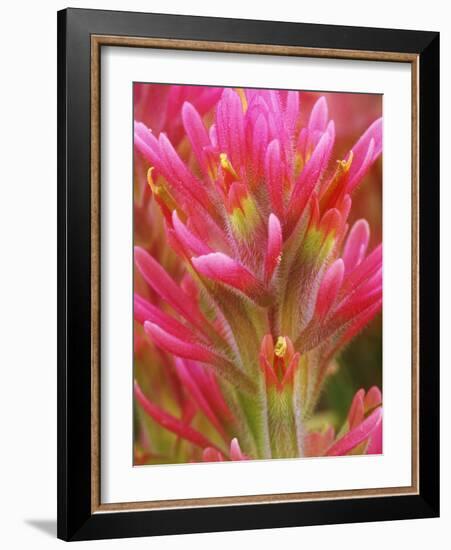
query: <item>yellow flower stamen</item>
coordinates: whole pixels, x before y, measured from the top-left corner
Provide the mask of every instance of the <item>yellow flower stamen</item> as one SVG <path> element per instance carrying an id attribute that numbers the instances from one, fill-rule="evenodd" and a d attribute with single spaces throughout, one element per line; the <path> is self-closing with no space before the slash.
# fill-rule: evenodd
<path id="1" fill-rule="evenodd" d="M 147 172 L 147 182 L 152 191 L 155 195 L 158 195 L 158 186 L 156 186 L 152 176 L 152 173 L 154 169 L 154 167 L 150 167 Z"/>
<path id="2" fill-rule="evenodd" d="M 238 179 L 238 177 L 226 153 L 220 153 L 219 157 L 220 157 L 221 168 L 230 174 L 236 179 Z"/>
<path id="3" fill-rule="evenodd" d="M 281 336 L 280 335 L 277 339 L 274 349 L 274 352 L 276 356 L 282 358 L 284 357 L 287 350 L 287 342 L 285 337 Z"/>
<path id="4" fill-rule="evenodd" d="M 147 182 L 153 193 L 155 197 L 159 199 L 168 207 L 170 211 L 174 210 L 178 210 L 177 205 L 174 199 L 168 190 L 162 185 L 155 183 L 153 179 L 152 174 L 154 167 L 150 167 L 147 172 Z"/>
<path id="5" fill-rule="evenodd" d="M 353 153 L 352 149 L 349 153 L 348 160 L 336 160 L 337 167 L 330 183 L 321 200 L 320 205 L 321 210 L 322 210 L 337 189 L 338 185 L 342 182 L 345 175 L 349 170 L 352 164 L 353 160 Z"/>
<path id="6" fill-rule="evenodd" d="M 338 164 L 340 169 L 345 173 L 348 172 L 351 166 L 353 159 L 353 151 L 351 150 L 349 154 L 349 156 L 348 160 L 337 160 L 337 164 Z"/>
<path id="7" fill-rule="evenodd" d="M 244 90 L 241 88 L 237 88 L 235 89 L 240 98 L 242 104 L 243 110 L 243 112 L 246 112 L 248 107 L 248 104 L 246 96 Z"/>

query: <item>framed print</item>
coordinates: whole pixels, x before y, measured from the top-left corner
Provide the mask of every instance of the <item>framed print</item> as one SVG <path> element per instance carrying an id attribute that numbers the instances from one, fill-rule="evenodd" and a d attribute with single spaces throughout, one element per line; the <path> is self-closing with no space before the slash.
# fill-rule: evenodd
<path id="1" fill-rule="evenodd" d="M 58 469 L 58 537 L 73 540 L 431 517 L 439 514 L 438 231 L 439 33 L 70 9 L 58 13 L 58 260 L 59 264 Z"/>

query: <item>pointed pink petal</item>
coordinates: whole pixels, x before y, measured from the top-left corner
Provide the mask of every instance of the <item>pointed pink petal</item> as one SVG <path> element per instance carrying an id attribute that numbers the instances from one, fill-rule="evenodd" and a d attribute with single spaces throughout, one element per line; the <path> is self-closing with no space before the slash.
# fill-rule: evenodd
<path id="1" fill-rule="evenodd" d="M 324 132 L 327 126 L 328 120 L 328 107 L 326 98 L 323 96 L 317 100 L 312 109 L 311 114 L 309 118 L 308 127 L 309 132 L 319 131 Z"/>
<path id="2" fill-rule="evenodd" d="M 185 130 L 191 143 L 194 154 L 201 168 L 206 172 L 208 171 L 208 162 L 205 156 L 204 147 L 209 147 L 211 143 L 206 129 L 199 114 L 190 102 L 184 102 L 182 109 L 182 118 Z"/>
<path id="3" fill-rule="evenodd" d="M 328 450 L 326 454 L 329 456 L 338 456 L 345 455 L 370 436 L 382 421 L 382 408 L 379 407 L 367 418 L 360 424 L 352 430 L 347 433 L 340 439 L 333 444 Z"/>
<path id="4" fill-rule="evenodd" d="M 358 186 L 372 165 L 382 152 L 382 137 L 383 119 L 381 118 L 372 123 L 352 149 L 353 155 L 353 159 L 348 173 L 347 192 L 350 193 Z"/>
<path id="5" fill-rule="evenodd" d="M 367 221 L 363 219 L 359 219 L 353 226 L 347 238 L 342 256 L 346 270 L 347 274 L 360 264 L 365 256 L 370 236 L 370 229 Z"/>
<path id="6" fill-rule="evenodd" d="M 165 331 L 181 339 L 192 341 L 196 339 L 192 331 L 190 330 L 184 325 L 169 315 L 165 313 L 135 293 L 134 298 L 134 318 L 140 323 L 144 325 L 145 321 L 149 321 L 160 326 Z"/>
<path id="7" fill-rule="evenodd" d="M 262 175 L 265 162 L 265 152 L 267 148 L 268 140 L 268 129 L 266 120 L 264 116 L 260 114 L 257 118 L 255 123 L 252 126 L 252 144 L 250 150 L 250 152 L 254 174 L 254 178 L 257 182 Z"/>
<path id="8" fill-rule="evenodd" d="M 216 429 L 222 436 L 225 436 L 225 432 L 217 417 L 210 406 L 196 382 L 195 378 L 191 374 L 188 363 L 179 358 L 176 358 L 175 363 L 177 372 L 184 386 L 188 391 L 199 408 L 205 415 Z"/>
<path id="9" fill-rule="evenodd" d="M 299 155 L 300 154 L 302 158 L 305 158 L 306 154 L 306 150 L 308 135 L 308 131 L 306 127 L 302 128 L 299 134 L 297 143 L 296 148 L 296 149 Z"/>
<path id="10" fill-rule="evenodd" d="M 287 369 L 280 384 L 282 388 L 288 383 L 293 381 L 293 378 L 295 371 L 299 365 L 300 354 L 299 353 L 295 353 L 292 357 L 289 364 Z"/>
<path id="11" fill-rule="evenodd" d="M 332 235 L 335 237 L 337 236 L 342 228 L 342 218 L 341 214 L 339 210 L 335 208 L 331 208 L 325 212 L 321 220 L 319 227 L 324 237 L 324 241 L 328 236 Z"/>
<path id="12" fill-rule="evenodd" d="M 262 339 L 260 350 L 260 353 L 270 360 L 272 360 L 274 352 L 274 342 L 271 334 L 266 334 Z"/>
<path id="13" fill-rule="evenodd" d="M 371 291 L 382 287 L 383 269 L 381 265 L 373 274 L 369 276 L 367 280 L 360 285 L 359 290 L 366 292 L 371 292 Z"/>
<path id="14" fill-rule="evenodd" d="M 159 326 L 149 321 L 145 321 L 144 326 L 144 330 L 151 338 L 157 346 L 168 352 L 183 358 L 191 359 L 207 363 L 214 363 L 217 359 L 217 355 L 202 345 L 194 342 L 194 337 L 189 340 L 184 340 L 164 330 Z"/>
<path id="15" fill-rule="evenodd" d="M 311 432 L 306 434 L 304 445 L 305 447 L 305 456 L 312 457 L 316 457 L 323 456 L 325 452 L 330 446 L 332 444 L 335 437 L 335 433 L 334 429 L 331 425 L 325 432 Z"/>
<path id="16" fill-rule="evenodd" d="M 187 273 L 185 273 L 180 284 L 182 290 L 195 301 L 197 302 L 199 298 L 199 289 L 193 279 L 191 275 Z"/>
<path id="17" fill-rule="evenodd" d="M 328 107 L 326 98 L 322 95 L 316 102 L 312 110 L 309 120 L 306 135 L 306 140 L 304 152 L 304 156 L 309 154 L 313 151 L 322 135 L 326 130 L 328 122 Z"/>
<path id="18" fill-rule="evenodd" d="M 209 137 L 211 142 L 214 149 L 217 149 L 218 147 L 218 140 L 217 135 L 216 126 L 217 125 L 213 124 L 210 126 L 209 133 Z"/>
<path id="19" fill-rule="evenodd" d="M 160 158 L 160 154 L 158 141 L 152 133 L 143 123 L 135 121 L 134 126 L 134 144 L 138 150 L 150 164 L 160 170 L 162 164 Z"/>
<path id="20" fill-rule="evenodd" d="M 142 141 L 152 140 L 156 142 L 158 142 L 157 141 L 154 136 L 151 129 L 150 129 L 143 123 L 136 120 L 134 120 L 134 137 L 139 137 Z"/>
<path id="21" fill-rule="evenodd" d="M 279 139 L 281 146 L 281 150 L 284 150 L 285 144 L 285 137 L 283 130 L 283 126 L 282 111 L 279 92 L 274 90 L 261 90 L 259 94 L 266 106 L 270 133 L 271 137 Z"/>
<path id="22" fill-rule="evenodd" d="M 266 152 L 265 161 L 265 178 L 269 196 L 271 201 L 272 208 L 279 217 L 283 217 L 284 208 L 283 207 L 283 191 L 284 175 L 280 152 L 280 145 L 278 140 L 274 139 L 269 145 Z"/>
<path id="23" fill-rule="evenodd" d="M 212 251 L 206 244 L 197 237 L 181 222 L 179 218 L 176 210 L 174 210 L 172 214 L 172 220 L 174 229 L 178 239 L 186 250 L 198 255 L 208 254 Z"/>
<path id="24" fill-rule="evenodd" d="M 268 238 L 265 262 L 265 281 L 268 282 L 271 280 L 274 271 L 279 264 L 281 259 L 282 243 L 282 228 L 279 220 L 275 215 L 271 213 L 268 220 Z"/>
<path id="25" fill-rule="evenodd" d="M 297 181 L 294 186 L 287 210 L 288 212 L 289 225 L 293 227 L 304 209 L 312 193 L 319 184 L 321 176 L 329 161 L 335 137 L 335 131 L 333 122 L 331 120 L 327 129 L 323 134 L 310 158 L 304 167 Z"/>
<path id="26" fill-rule="evenodd" d="M 364 400 L 365 410 L 370 410 L 382 404 L 382 394 L 380 390 L 377 386 L 372 386 L 368 391 L 366 395 Z"/>
<path id="27" fill-rule="evenodd" d="M 373 160 L 373 155 L 375 144 L 374 140 L 372 139 L 369 144 L 368 149 L 366 155 L 363 159 L 358 170 L 354 175 L 351 181 L 348 177 L 348 182 L 346 186 L 346 192 L 351 193 L 361 182 L 372 164 Z"/>
<path id="28" fill-rule="evenodd" d="M 194 103 L 199 113 L 203 115 L 212 109 L 219 100 L 223 92 L 223 88 L 219 87 L 201 86 L 202 87 L 192 86 L 188 86 L 191 93 L 190 97 L 192 102 Z"/>
<path id="29" fill-rule="evenodd" d="M 192 262 L 196 270 L 203 275 L 213 280 L 227 284 L 245 293 L 253 293 L 260 290 L 261 286 L 260 282 L 256 279 L 254 275 L 243 266 L 225 254 L 218 252 L 192 258 Z"/>
<path id="30" fill-rule="evenodd" d="M 184 359 L 184 362 L 196 384 L 200 389 L 205 398 L 208 402 L 211 409 L 215 412 L 217 416 L 224 419 L 229 422 L 233 420 L 233 416 L 224 399 L 215 374 L 212 369 L 193 361 Z"/>
<path id="31" fill-rule="evenodd" d="M 199 203 L 203 201 L 203 207 L 209 206 L 208 198 L 206 197 L 205 190 L 201 189 L 195 196 L 193 190 L 200 187 L 200 185 L 181 160 L 164 134 L 160 134 L 160 138 L 158 141 L 148 128 L 146 128 L 144 124 L 135 122 L 134 133 L 134 142 L 136 147 L 156 170 L 163 175 L 166 180 L 168 188 L 176 201 L 181 206 L 189 208 L 192 213 L 199 215 L 198 210 L 205 214 Z"/>
<path id="32" fill-rule="evenodd" d="M 230 457 L 232 461 L 234 461 L 247 460 L 248 458 L 241 450 L 237 438 L 233 438 L 230 445 Z"/>
<path id="33" fill-rule="evenodd" d="M 146 281 L 160 296 L 178 312 L 191 322 L 198 328 L 202 330 L 205 328 L 205 321 L 198 309 L 198 307 L 189 296 L 185 294 L 164 269 L 152 256 L 143 249 L 139 247 L 135 247 L 135 262 L 139 270 Z"/>
<path id="34" fill-rule="evenodd" d="M 160 150 L 165 169 L 165 177 L 178 187 L 184 189 L 189 195 L 194 203 L 199 202 L 209 213 L 213 209 L 208 196 L 204 187 L 192 173 L 181 159 L 168 139 L 165 134 L 160 134 L 159 139 Z"/>
<path id="35" fill-rule="evenodd" d="M 287 94 L 285 110 L 285 122 L 288 134 L 291 138 L 295 132 L 299 114 L 299 92 L 295 91 L 289 91 Z"/>
<path id="36" fill-rule="evenodd" d="M 134 313 L 134 319 L 141 324 L 144 324 L 145 321 L 150 319 L 150 317 L 154 316 L 159 314 L 153 310 L 161 311 L 137 294 L 135 292 L 134 297 L 134 305 L 133 309 Z M 159 323 L 158 321 L 155 322 Z"/>
<path id="37" fill-rule="evenodd" d="M 166 237 L 167 242 L 169 245 L 179 257 L 184 258 L 185 256 L 189 256 L 189 253 L 180 240 L 177 235 L 173 227 L 169 223 L 165 223 L 164 226 Z M 172 222 L 172 216 L 169 216 L 170 222 Z"/>
<path id="38" fill-rule="evenodd" d="M 274 385 L 279 389 L 280 385 L 273 368 L 268 361 L 267 357 L 266 357 L 261 353 L 259 357 L 260 367 L 265 377 L 265 381 L 268 387 Z"/>
<path id="39" fill-rule="evenodd" d="M 318 200 L 317 196 L 315 192 L 313 192 L 311 197 L 309 201 L 310 215 L 308 227 L 309 230 L 312 229 L 316 230 L 319 224 L 320 220 L 320 209 Z"/>
<path id="40" fill-rule="evenodd" d="M 365 454 L 371 455 L 378 454 L 382 454 L 383 448 L 383 421 L 381 421 L 371 435 L 369 440 L 369 444 Z"/>
<path id="41" fill-rule="evenodd" d="M 365 288 L 359 289 L 342 301 L 334 312 L 334 318 L 339 319 L 343 323 L 350 321 L 360 313 L 381 300 L 382 296 L 382 286 L 378 286 L 370 289 Z"/>
<path id="42" fill-rule="evenodd" d="M 216 130 L 218 141 L 218 146 L 221 152 L 227 153 L 234 168 L 238 174 L 242 175 L 245 163 L 245 146 L 244 117 L 241 100 L 238 94 L 234 91 L 230 89 L 225 89 L 216 109 Z"/>
<path id="43" fill-rule="evenodd" d="M 202 459 L 205 462 L 220 462 L 224 461 L 224 457 L 223 457 L 222 453 L 210 447 L 207 448 L 203 450 Z"/>
<path id="44" fill-rule="evenodd" d="M 346 301 L 346 298 L 354 301 L 358 301 L 379 291 L 382 291 L 383 281 L 382 279 L 383 275 L 383 269 L 380 265 L 376 270 L 368 274 L 366 278 L 361 278 L 356 285 L 352 288 L 347 287 L 347 296 L 344 301 Z"/>
<path id="45" fill-rule="evenodd" d="M 229 213 L 236 209 L 241 209 L 244 202 L 249 196 L 249 191 L 247 185 L 238 181 L 234 181 L 230 186 L 227 196 L 226 201 L 226 207 Z"/>
<path id="46" fill-rule="evenodd" d="M 343 335 L 338 343 L 337 350 L 348 342 L 357 334 L 378 314 L 382 307 L 382 297 L 372 305 L 358 315 L 354 318 L 352 323 Z"/>
<path id="47" fill-rule="evenodd" d="M 204 390 L 205 395 L 211 406 L 216 412 L 220 416 L 228 422 L 234 421 L 234 417 L 225 400 L 220 387 L 216 376 L 212 370 L 208 369 L 206 373 L 206 386 Z"/>
<path id="48" fill-rule="evenodd" d="M 345 195 L 341 201 L 336 206 L 339 210 L 342 216 L 342 219 L 344 223 L 347 219 L 352 205 L 352 200 L 350 196 L 351 195 Z"/>
<path id="49" fill-rule="evenodd" d="M 317 100 L 311 112 L 307 128 L 303 128 L 298 143 L 298 152 L 304 157 L 304 161 L 308 161 L 313 150 L 314 150 L 326 129 L 328 124 L 328 108 L 326 98 L 323 96 Z"/>
<path id="50" fill-rule="evenodd" d="M 350 273 L 346 275 L 343 285 L 343 292 L 347 293 L 352 291 L 360 285 L 364 280 L 369 278 L 380 270 L 382 266 L 382 245 L 380 244 Z"/>
<path id="51" fill-rule="evenodd" d="M 219 451 L 219 449 L 209 440 L 199 432 L 183 422 L 168 413 L 154 404 L 145 396 L 137 382 L 135 380 L 134 387 L 134 393 L 138 402 L 144 410 L 150 417 L 167 430 L 172 432 L 184 439 L 202 448 L 211 447 Z"/>
<path id="52" fill-rule="evenodd" d="M 233 421 L 233 416 L 225 400 L 215 374 L 211 368 L 202 365 L 193 361 L 185 360 L 185 364 L 189 366 L 191 376 L 195 379 L 197 385 L 198 385 L 209 404 L 211 409 L 214 410 L 217 416 L 229 422 Z"/>
<path id="53" fill-rule="evenodd" d="M 316 302 L 315 311 L 316 316 L 321 319 L 325 318 L 328 313 L 334 305 L 342 283 L 344 272 L 344 264 L 342 259 L 337 259 L 329 268 L 326 272 L 319 288 Z"/>
<path id="54" fill-rule="evenodd" d="M 169 87 L 168 99 L 167 116 L 170 120 L 175 118 L 178 116 L 180 107 L 187 95 L 188 91 L 187 87 L 179 85 L 174 85 Z"/>
<path id="55" fill-rule="evenodd" d="M 364 403 L 364 399 L 365 393 L 364 389 L 360 389 L 355 395 L 352 402 L 348 415 L 349 430 L 353 429 L 363 421 L 365 412 Z"/>
<path id="56" fill-rule="evenodd" d="M 183 340 L 165 331 L 160 327 L 153 323 L 146 321 L 144 324 L 144 330 L 157 346 L 166 351 L 184 359 L 189 359 L 212 365 L 218 373 L 229 381 L 233 385 L 238 386 L 241 390 L 250 393 L 255 392 L 255 385 L 252 379 L 248 376 L 238 367 L 225 358 L 201 344 L 189 340 Z"/>

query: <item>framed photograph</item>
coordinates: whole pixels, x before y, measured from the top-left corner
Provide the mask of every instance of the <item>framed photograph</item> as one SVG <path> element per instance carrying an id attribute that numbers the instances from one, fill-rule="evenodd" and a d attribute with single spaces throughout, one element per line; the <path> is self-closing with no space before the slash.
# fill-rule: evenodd
<path id="1" fill-rule="evenodd" d="M 439 34 L 431 32 L 69 9 L 58 12 L 58 331 L 58 537 L 74 540 L 432 517 L 439 515 L 439 146 Z"/>

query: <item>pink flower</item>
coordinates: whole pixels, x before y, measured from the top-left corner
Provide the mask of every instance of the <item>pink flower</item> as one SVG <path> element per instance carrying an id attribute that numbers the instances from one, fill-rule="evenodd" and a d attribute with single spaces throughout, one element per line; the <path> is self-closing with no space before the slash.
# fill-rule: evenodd
<path id="1" fill-rule="evenodd" d="M 242 452 L 237 439 L 235 437 L 231 442 L 228 457 L 229 460 L 234 461 L 248 460 L 249 457 L 242 453 Z M 204 449 L 202 457 L 204 462 L 220 462 L 225 460 L 224 455 L 220 452 L 210 447 Z"/>
<path id="2" fill-rule="evenodd" d="M 347 421 L 340 431 L 339 435 L 335 437 L 333 428 L 329 426 L 322 432 L 310 432 L 306 439 L 306 456 L 319 456 L 323 455 L 332 456 L 352 454 L 378 454 L 382 453 L 382 396 L 380 390 L 374 386 L 366 393 L 362 388 L 356 393 L 349 411 Z"/>
<path id="3" fill-rule="evenodd" d="M 202 450 L 203 459 L 218 460 L 232 456 L 231 440 L 235 456 L 258 458 L 345 454 L 357 448 L 366 452 L 380 452 L 381 408 L 368 409 L 376 390 L 355 395 L 347 433 L 335 441 L 329 428 L 324 434 L 306 433 L 305 422 L 314 412 L 332 362 L 343 347 L 380 311 L 382 303 L 382 245 L 369 250 L 370 226 L 363 218 L 348 227 L 353 194 L 382 152 L 382 119 L 375 120 L 341 160 L 334 157 L 336 130 L 324 96 L 316 101 L 305 126 L 300 125 L 299 93 L 264 90 L 216 90 L 204 96 L 196 108 L 194 88 L 176 94 L 185 98 L 180 111 L 185 154 L 180 154 L 179 117 L 175 117 L 173 132 L 156 134 L 141 122 L 135 122 L 135 147 L 149 167 L 148 182 L 164 217 L 166 240 L 179 258 L 184 285 L 170 275 L 158 260 L 141 247 L 134 249 L 137 271 L 157 298 L 154 304 L 138 293 L 135 298 L 135 318 L 151 342 L 173 359 L 178 379 L 191 404 L 210 426 L 214 441 L 149 401 L 137 384 L 137 401 L 153 420 Z M 204 117 L 206 110 L 212 107 L 212 116 Z"/>

